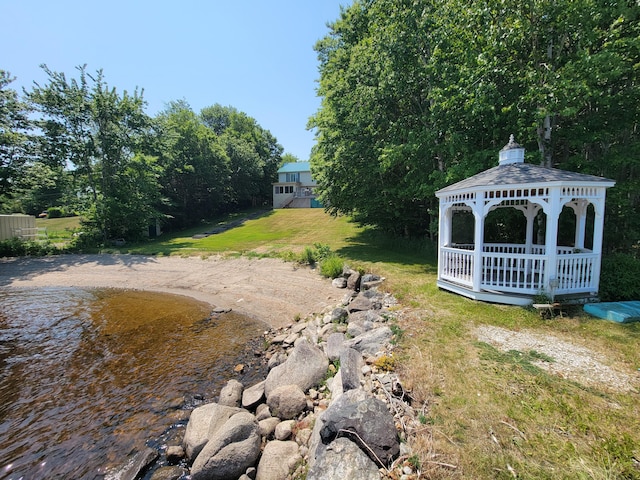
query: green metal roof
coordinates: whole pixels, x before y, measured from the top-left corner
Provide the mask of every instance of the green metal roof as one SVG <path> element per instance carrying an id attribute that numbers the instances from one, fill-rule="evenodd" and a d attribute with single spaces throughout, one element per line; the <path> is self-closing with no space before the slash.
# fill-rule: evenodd
<path id="1" fill-rule="evenodd" d="M 310 162 L 293 162 L 291 163 L 287 163 L 282 166 L 278 171 L 278 173 L 285 173 L 306 172 L 310 172 Z"/>

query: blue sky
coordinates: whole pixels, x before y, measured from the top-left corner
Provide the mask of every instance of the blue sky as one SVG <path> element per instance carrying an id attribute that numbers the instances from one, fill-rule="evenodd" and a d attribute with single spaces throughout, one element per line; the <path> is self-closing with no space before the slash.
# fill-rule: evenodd
<path id="1" fill-rule="evenodd" d="M 254 118 L 264 128 L 270 130 L 286 151 L 306 161 L 314 141 L 312 132 L 306 130 L 307 119 L 318 110 L 320 100 L 316 95 L 318 64 L 314 44 L 328 33 L 327 23 L 339 18 L 340 7 L 351 4 L 352 0 L 185 0 L 171 2 L 163 0 L 111 0 L 100 2 L 88 0 L 0 0 L 0 19 L 4 44 L 0 54 L 0 68 L 10 72 L 17 79 L 10 86 L 20 92 L 23 87 L 30 88 L 34 81 L 44 85 L 47 77 L 39 66 L 44 63 L 53 71 L 64 72 L 68 78 L 77 78 L 76 66 L 86 64 L 89 73 L 102 69 L 108 86 L 131 92 L 137 87 L 144 90 L 148 114 L 155 115 L 165 108 L 167 102 L 184 98 L 197 113 L 204 107 L 216 104 L 232 106 Z"/>

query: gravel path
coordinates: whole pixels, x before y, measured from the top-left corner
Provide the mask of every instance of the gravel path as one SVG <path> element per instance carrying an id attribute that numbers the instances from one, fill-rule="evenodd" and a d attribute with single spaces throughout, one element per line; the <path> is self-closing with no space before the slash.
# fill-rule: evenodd
<path id="1" fill-rule="evenodd" d="M 211 257 L 204 259 L 197 257 L 154 257 L 138 255 L 61 255 L 41 258 L 10 258 L 0 259 L 0 288 L 58 286 L 126 288 L 165 292 L 190 296 L 218 307 L 228 308 L 265 322 L 273 327 L 281 327 L 292 322 L 297 314 L 303 317 L 339 303 L 344 292 L 331 286 L 331 282 L 309 268 L 269 258 L 260 259 L 243 257 L 230 259 Z"/>
<path id="2" fill-rule="evenodd" d="M 477 329 L 478 340 L 490 344 L 503 351 L 515 350 L 523 352 L 535 351 L 552 358 L 553 362 L 538 361 L 534 363 L 539 367 L 553 373 L 589 386 L 606 387 L 623 392 L 637 392 L 640 388 L 640 373 L 625 373 L 609 363 L 609 359 L 591 350 L 560 339 L 554 336 L 529 332 L 525 330 L 517 332 L 493 326 L 482 326 Z"/>

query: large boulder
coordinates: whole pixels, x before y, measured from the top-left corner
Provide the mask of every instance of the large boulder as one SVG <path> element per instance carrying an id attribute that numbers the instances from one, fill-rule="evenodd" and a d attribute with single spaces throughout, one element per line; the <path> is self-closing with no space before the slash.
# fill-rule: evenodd
<path id="1" fill-rule="evenodd" d="M 372 309 L 373 307 L 371 300 L 363 295 L 359 295 L 355 297 L 347 307 L 349 313 L 360 311 L 367 311 Z"/>
<path id="2" fill-rule="evenodd" d="M 330 445 L 337 437 L 346 437 L 360 446 L 363 451 L 373 460 L 387 466 L 399 453 L 399 443 L 393 418 L 384 402 L 376 398 L 370 397 L 360 400 L 349 393 L 357 391 L 353 390 L 344 394 L 326 410 L 320 419 L 320 439 L 323 445 Z"/>
<path id="3" fill-rule="evenodd" d="M 244 390 L 242 394 L 242 407 L 249 409 L 253 409 L 254 408 L 261 403 L 264 397 L 264 393 L 265 381 L 262 381 Z"/>
<path id="4" fill-rule="evenodd" d="M 346 339 L 345 334 L 340 332 L 336 332 L 331 334 L 327 339 L 325 350 L 327 356 L 329 360 L 333 362 L 339 358 L 340 354 L 343 349 L 343 344 Z"/>
<path id="5" fill-rule="evenodd" d="M 260 454 L 261 439 L 258 429 L 258 423 L 253 415 L 246 411 L 242 411 L 229 418 L 215 433 L 211 432 L 210 439 L 196 458 L 191 469 L 191 480 L 235 480 L 246 472 L 247 468 L 254 465 Z"/>
<path id="6" fill-rule="evenodd" d="M 342 386 L 342 390 L 346 391 L 360 388 L 361 382 L 364 378 L 362 371 L 362 367 L 364 363 L 361 353 L 354 349 L 350 348 L 342 349 L 340 356 L 340 366 Z"/>
<path id="7" fill-rule="evenodd" d="M 275 440 L 266 445 L 263 452 L 258 466 L 256 480 L 285 480 L 295 467 L 302 459 L 299 453 L 299 448 L 297 443 L 293 441 L 281 441 Z"/>
<path id="8" fill-rule="evenodd" d="M 374 355 L 381 350 L 388 344 L 394 334 L 388 326 L 383 326 L 366 332 L 356 337 L 346 341 L 344 345 L 354 349 L 364 354 Z"/>
<path id="9" fill-rule="evenodd" d="M 345 479 L 354 480 L 369 480 L 380 477 L 379 471 L 377 466 L 356 444 L 346 438 L 338 438 L 326 448 L 316 460 L 314 464 L 309 470 L 306 477 L 307 480 L 341 480 Z"/>
<path id="10" fill-rule="evenodd" d="M 230 379 L 227 383 L 221 390 L 220 397 L 218 403 L 222 405 L 233 407 L 240 407 L 244 387 L 242 383 L 234 379 Z"/>
<path id="11" fill-rule="evenodd" d="M 210 430 L 214 431 L 219 428 L 232 416 L 240 412 L 242 409 L 216 404 L 218 403 L 210 403 L 196 408 L 192 412 L 188 422 L 183 440 L 183 446 L 187 456 L 191 461 L 195 458 L 209 440 L 209 434 Z"/>
<path id="12" fill-rule="evenodd" d="M 325 410 L 319 415 L 314 423 L 308 445 L 309 449 L 308 460 L 309 467 L 312 467 L 316 459 L 323 453 L 327 446 L 323 443 L 320 435 L 320 431 L 324 424 L 321 420 L 328 410 Z M 342 383 L 340 369 L 331 383 L 331 405 L 335 404 L 343 395 L 348 397 L 350 403 L 355 403 L 369 398 L 369 394 L 363 389 L 357 389 L 351 390 L 343 394 L 342 389 Z"/>
<path id="13" fill-rule="evenodd" d="M 318 385 L 324 380 L 328 367 L 328 359 L 320 349 L 313 345 L 305 338 L 301 338 L 296 343 L 290 355 L 284 363 L 273 368 L 269 373 L 265 382 L 265 393 L 268 399 L 271 391 L 281 386 L 294 384 L 299 386 L 304 392 L 310 388 Z"/>
<path id="14" fill-rule="evenodd" d="M 305 410 L 307 403 L 306 396 L 298 385 L 292 384 L 290 385 L 284 385 L 276 388 L 270 392 L 267 398 L 267 403 L 273 415 L 282 419 L 287 420 L 292 419 Z"/>

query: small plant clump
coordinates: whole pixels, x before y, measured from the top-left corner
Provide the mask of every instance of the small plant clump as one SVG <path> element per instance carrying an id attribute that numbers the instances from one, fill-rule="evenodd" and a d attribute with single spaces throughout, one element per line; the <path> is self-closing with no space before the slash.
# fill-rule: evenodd
<path id="1" fill-rule="evenodd" d="M 323 276 L 329 278 L 336 278 L 342 275 L 344 264 L 343 260 L 339 256 L 334 255 L 327 258 L 320 263 L 320 271 Z"/>
<path id="2" fill-rule="evenodd" d="M 395 370 L 395 360 L 393 357 L 386 355 L 382 355 L 376 359 L 372 364 L 380 370 L 388 372 Z"/>

